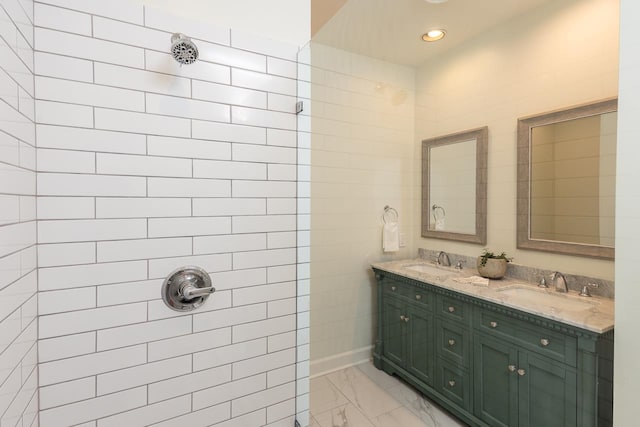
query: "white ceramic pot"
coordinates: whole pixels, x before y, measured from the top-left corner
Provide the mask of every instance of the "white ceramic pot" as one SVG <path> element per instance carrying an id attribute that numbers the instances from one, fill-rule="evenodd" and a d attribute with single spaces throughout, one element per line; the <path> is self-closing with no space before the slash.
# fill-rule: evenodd
<path id="1" fill-rule="evenodd" d="M 505 275 L 507 268 L 507 261 L 504 259 L 498 259 L 490 258 L 486 260 L 486 263 L 483 267 L 481 264 L 482 257 L 477 257 L 477 267 L 479 274 L 483 277 L 491 279 L 501 279 Z"/>

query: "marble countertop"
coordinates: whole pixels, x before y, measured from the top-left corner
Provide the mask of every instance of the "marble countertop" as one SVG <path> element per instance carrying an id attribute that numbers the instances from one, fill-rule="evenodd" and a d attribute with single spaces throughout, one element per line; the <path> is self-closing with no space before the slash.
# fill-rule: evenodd
<path id="1" fill-rule="evenodd" d="M 506 277 L 499 280 L 489 280 L 487 285 L 472 284 L 470 278 L 478 275 L 477 270 L 467 268 L 460 270 L 449 267 L 441 267 L 420 258 L 371 264 L 375 268 L 427 283 L 477 298 L 495 303 L 598 333 L 604 333 L 614 328 L 614 300 L 600 297 L 581 297 L 574 290 L 567 293 L 556 292 L 551 283 L 548 289 L 540 288 L 535 284 Z M 424 265 L 425 272 L 417 271 Z"/>

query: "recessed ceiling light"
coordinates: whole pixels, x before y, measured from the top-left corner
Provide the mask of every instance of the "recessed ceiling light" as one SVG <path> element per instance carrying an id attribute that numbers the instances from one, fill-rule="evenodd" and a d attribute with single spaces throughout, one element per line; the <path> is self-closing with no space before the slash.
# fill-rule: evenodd
<path id="1" fill-rule="evenodd" d="M 449 0 L 426 0 L 426 2 L 436 4 L 440 3 L 444 3 Z"/>
<path id="2" fill-rule="evenodd" d="M 435 30 L 431 30 L 426 33 L 422 35 L 422 40 L 426 42 L 434 42 L 442 39 L 445 37 L 446 33 L 444 29 L 433 29 Z"/>

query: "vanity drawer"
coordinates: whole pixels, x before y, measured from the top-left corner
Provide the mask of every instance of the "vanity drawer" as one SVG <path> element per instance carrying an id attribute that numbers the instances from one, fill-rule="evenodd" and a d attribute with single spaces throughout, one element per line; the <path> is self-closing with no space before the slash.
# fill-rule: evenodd
<path id="1" fill-rule="evenodd" d="M 470 333 L 469 329 L 456 323 L 447 322 L 439 318 L 436 323 L 437 350 L 441 358 L 451 362 L 459 366 L 469 367 L 471 356 L 471 346 Z"/>
<path id="2" fill-rule="evenodd" d="M 389 281 L 384 284 L 383 291 L 388 294 L 403 297 L 425 306 L 428 307 L 432 306 L 433 294 L 425 289 L 394 281 Z"/>
<path id="3" fill-rule="evenodd" d="M 447 319 L 461 321 L 468 323 L 468 321 L 471 317 L 471 308 L 468 304 L 453 298 L 442 295 L 437 295 L 437 311 L 440 316 Z"/>
<path id="4" fill-rule="evenodd" d="M 436 382 L 436 387 L 441 394 L 454 403 L 465 409 L 470 409 L 471 405 L 471 381 L 469 372 L 465 369 L 457 367 L 443 360 L 439 360 Z"/>
<path id="5" fill-rule="evenodd" d="M 574 337 L 569 336 L 557 331 L 552 330 L 513 318 L 509 316 L 486 310 L 478 310 L 475 323 L 477 328 L 491 335 L 503 338 L 516 343 L 528 349 L 551 358 L 565 363 L 572 366 L 576 366 L 577 339 Z"/>

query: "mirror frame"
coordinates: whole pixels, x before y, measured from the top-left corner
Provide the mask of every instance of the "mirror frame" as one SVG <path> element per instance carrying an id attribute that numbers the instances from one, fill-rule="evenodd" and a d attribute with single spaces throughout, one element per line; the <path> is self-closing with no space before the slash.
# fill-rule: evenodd
<path id="1" fill-rule="evenodd" d="M 487 233 L 487 172 L 488 150 L 488 126 L 433 138 L 422 140 L 422 192 L 421 231 L 422 237 L 428 237 L 486 245 Z M 447 145 L 476 139 L 476 215 L 475 234 L 460 233 L 429 229 L 430 207 L 429 194 L 430 176 L 429 178 L 430 147 Z"/>
<path id="2" fill-rule="evenodd" d="M 517 248 L 526 249 L 614 260 L 615 256 L 615 248 L 606 246 L 567 242 L 536 239 L 530 239 L 530 176 L 531 170 L 530 159 L 531 130 L 535 127 L 617 111 L 617 97 L 595 102 L 518 119 L 517 140 L 518 163 L 517 168 L 518 181 L 517 186 Z"/>

